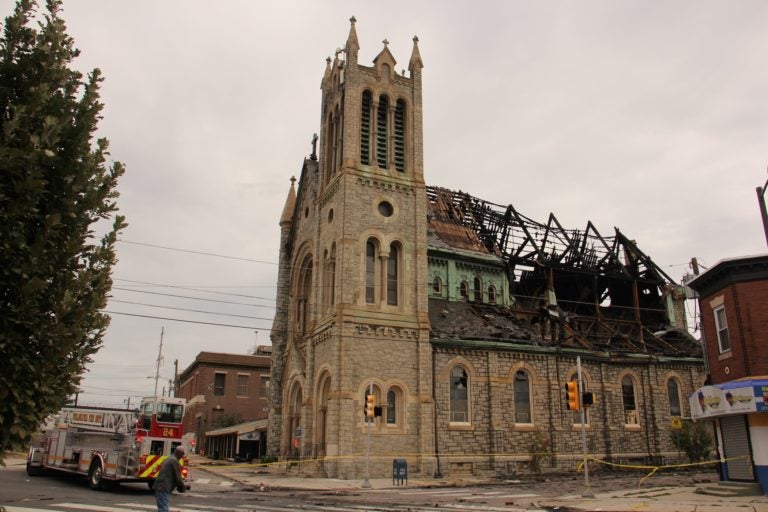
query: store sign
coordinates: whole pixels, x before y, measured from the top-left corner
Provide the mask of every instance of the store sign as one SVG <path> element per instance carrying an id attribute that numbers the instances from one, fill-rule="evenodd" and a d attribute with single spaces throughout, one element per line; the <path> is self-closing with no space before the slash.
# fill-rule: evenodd
<path id="1" fill-rule="evenodd" d="M 762 380 L 747 380 L 743 381 L 734 381 L 714 386 L 704 386 L 692 394 L 689 399 L 693 419 L 705 418 L 737 414 L 745 414 L 759 412 L 768 412 L 768 381 Z"/>

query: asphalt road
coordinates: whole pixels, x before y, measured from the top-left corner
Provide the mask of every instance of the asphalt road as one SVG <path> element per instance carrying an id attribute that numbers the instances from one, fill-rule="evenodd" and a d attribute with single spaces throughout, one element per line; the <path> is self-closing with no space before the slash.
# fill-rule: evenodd
<path id="1" fill-rule="evenodd" d="M 548 497 L 578 495 L 584 488 L 579 478 L 561 477 L 556 479 L 526 482 L 511 482 L 480 486 L 425 488 L 408 487 L 383 490 L 328 491 L 273 489 L 263 492 L 255 488 L 240 485 L 226 478 L 198 469 L 192 469 L 190 476 L 192 488 L 188 493 L 172 497 L 172 512 L 245 512 L 256 511 L 279 512 L 315 511 L 336 512 L 361 512 L 368 511 L 391 512 L 434 512 L 447 509 L 452 512 L 476 512 L 480 510 L 495 512 L 549 511 L 539 504 Z M 6 512 L 150 512 L 155 510 L 154 495 L 145 484 L 123 484 L 109 491 L 95 491 L 89 488 L 85 478 L 57 475 L 28 477 L 22 464 L 16 464 L 0 469 L 0 505 L 5 507 Z M 605 475 L 592 478 L 594 491 L 637 488 L 639 479 L 638 475 L 612 476 Z M 705 479 L 707 475 L 684 473 L 657 477 L 653 485 L 689 485 L 692 479 Z"/>

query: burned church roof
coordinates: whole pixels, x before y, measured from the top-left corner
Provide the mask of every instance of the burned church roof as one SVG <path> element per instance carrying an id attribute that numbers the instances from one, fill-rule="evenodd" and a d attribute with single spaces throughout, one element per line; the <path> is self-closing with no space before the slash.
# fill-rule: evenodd
<path id="1" fill-rule="evenodd" d="M 602 236 L 590 221 L 584 230 L 565 229 L 552 213 L 544 225 L 520 214 L 512 205 L 502 206 L 476 198 L 466 193 L 435 187 L 427 187 L 428 207 L 428 243 L 431 257 L 447 252 L 466 258 L 475 257 L 487 264 L 497 265 L 508 277 L 510 296 L 509 306 L 470 301 L 452 301 L 430 298 L 429 313 L 433 340 L 470 340 L 521 343 L 533 346 L 558 346 L 613 353 L 638 353 L 684 357 L 701 357 L 701 345 L 685 331 L 684 309 L 670 321 L 670 304 L 682 304 L 681 288 L 629 239 L 616 228 L 613 236 Z"/>

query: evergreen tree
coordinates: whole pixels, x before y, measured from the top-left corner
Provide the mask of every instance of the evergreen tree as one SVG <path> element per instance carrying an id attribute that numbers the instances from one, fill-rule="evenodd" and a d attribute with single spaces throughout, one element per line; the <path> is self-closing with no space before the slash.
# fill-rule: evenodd
<path id="1" fill-rule="evenodd" d="M 34 0 L 19 0 L 12 14 L 6 18 L 0 43 L 0 464 L 3 450 L 23 448 L 46 416 L 58 410 L 76 391 L 87 362 L 100 347 L 110 319 L 103 311 L 112 285 L 111 270 L 116 261 L 114 246 L 119 232 L 127 225 L 117 212 L 117 181 L 125 170 L 120 163 L 107 164 L 108 144 L 106 138 L 93 141 L 103 105 L 99 101 L 100 72 L 97 68 L 86 77 L 69 66 L 79 54 L 61 16 L 61 0 L 48 0 L 41 16 Z"/>

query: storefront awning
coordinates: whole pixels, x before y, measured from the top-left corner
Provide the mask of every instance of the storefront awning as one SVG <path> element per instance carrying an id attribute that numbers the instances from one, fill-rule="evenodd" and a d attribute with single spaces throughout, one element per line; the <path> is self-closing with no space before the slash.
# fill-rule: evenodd
<path id="1" fill-rule="evenodd" d="M 695 391 L 689 398 L 692 418 L 699 419 L 741 414 L 768 412 L 768 375 L 758 377 L 750 377 L 713 385 L 704 386 Z"/>
<path id="2" fill-rule="evenodd" d="M 206 432 L 206 437 L 213 437 L 234 434 L 240 436 L 256 432 L 266 431 L 268 420 L 264 419 L 265 420 L 258 420 L 239 424 Z"/>

